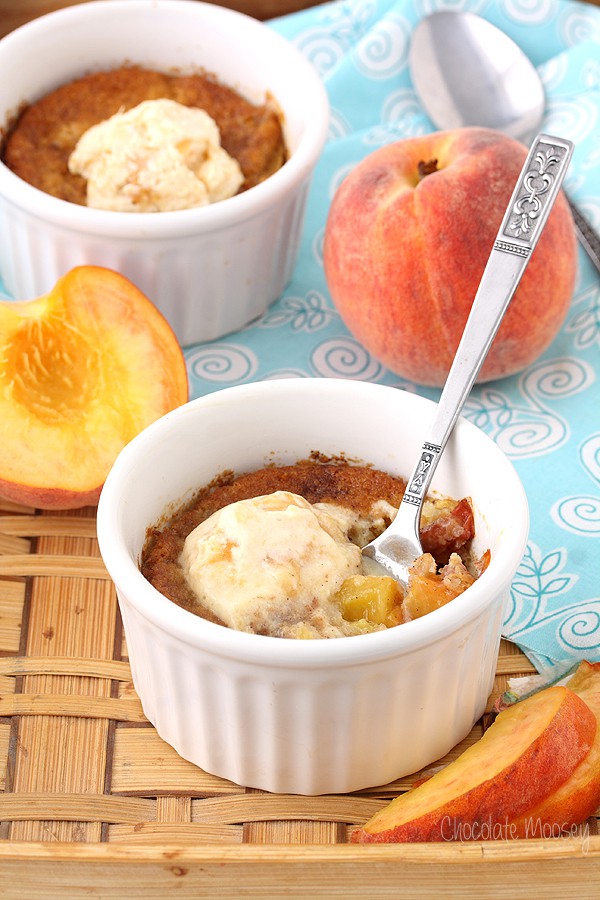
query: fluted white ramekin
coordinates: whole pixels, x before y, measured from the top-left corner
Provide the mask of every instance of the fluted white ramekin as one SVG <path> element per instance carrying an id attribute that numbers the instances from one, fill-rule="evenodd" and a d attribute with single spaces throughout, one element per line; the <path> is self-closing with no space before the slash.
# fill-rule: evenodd
<path id="1" fill-rule="evenodd" d="M 115 269 L 133 281 L 165 314 L 182 344 L 210 340 L 238 329 L 262 313 L 281 294 L 295 267 L 310 180 L 327 136 L 329 110 L 326 92 L 314 68 L 291 43 L 261 22 L 231 10 L 195 0 L 100 0 L 55 11 L 28 23 L 0 40 L 0 130 L 21 106 L 90 71 L 113 68 L 128 63 L 178 73 L 204 69 L 254 102 L 264 102 L 270 95 L 280 108 L 290 158 L 280 170 L 247 192 L 204 208 L 160 213 L 126 213 L 89 209 L 52 197 L 26 183 L 0 162 L 0 273 L 9 292 L 17 299 L 29 299 L 45 293 L 72 267 L 87 263 Z"/>
<path id="2" fill-rule="evenodd" d="M 105 483 L 98 510 L 98 531 L 101 553 L 118 592 L 135 686 L 146 714 L 164 740 L 202 769 L 244 785 L 272 791 L 312 794 L 350 791 L 388 782 L 434 762 L 464 738 L 483 711 L 492 686 L 505 604 L 528 534 L 528 508 L 524 491 L 511 463 L 483 432 L 461 419 L 440 462 L 433 489 L 457 498 L 471 496 L 476 516 L 476 550 L 491 549 L 491 564 L 475 584 L 448 605 L 424 617 L 383 632 L 329 640 L 297 641 L 237 632 L 204 620 L 171 603 L 145 580 L 137 568 L 147 529 L 222 471 L 246 472 L 272 462 L 292 463 L 315 451 L 364 461 L 395 474 L 408 475 L 435 409 L 431 401 L 387 386 L 333 379 L 299 379 L 261 382 L 222 390 L 180 407 L 146 429 L 122 451 Z"/>

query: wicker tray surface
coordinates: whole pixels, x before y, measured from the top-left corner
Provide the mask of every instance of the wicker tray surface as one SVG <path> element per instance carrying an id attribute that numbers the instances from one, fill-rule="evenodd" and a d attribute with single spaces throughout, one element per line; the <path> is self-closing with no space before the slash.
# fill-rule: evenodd
<path id="1" fill-rule="evenodd" d="M 406 897 L 443 894 L 461 896 L 536 896 L 535 885 L 544 897 L 600 896 L 600 841 L 597 817 L 587 821 L 578 835 L 567 838 L 423 845 L 359 846 L 348 844 L 348 832 L 399 792 L 407 790 L 420 773 L 377 788 L 343 796 L 302 797 L 274 795 L 242 787 L 209 774 L 188 763 L 160 739 L 144 715 L 132 683 L 114 588 L 98 554 L 94 510 L 51 514 L 0 502 L 0 872 L 0 897 L 104 896 L 163 897 L 176 888 L 178 897 L 301 896 L 378 897 L 397 896 L 399 882 Z M 533 673 L 533 667 L 516 647 L 503 641 L 488 710 L 511 676 Z M 486 715 L 447 759 L 451 759 L 480 737 L 486 724 Z"/>

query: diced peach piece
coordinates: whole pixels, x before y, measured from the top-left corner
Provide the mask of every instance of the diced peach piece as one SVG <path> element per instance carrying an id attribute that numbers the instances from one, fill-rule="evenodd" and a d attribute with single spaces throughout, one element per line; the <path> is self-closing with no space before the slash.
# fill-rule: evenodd
<path id="1" fill-rule="evenodd" d="M 474 583 L 475 579 L 467 570 L 457 554 L 452 554 L 449 563 L 438 574 L 434 559 L 428 554 L 424 554 L 415 561 L 411 568 L 408 589 L 403 606 L 405 617 L 409 619 L 419 618 L 438 608 L 452 601 Z"/>
<path id="2" fill-rule="evenodd" d="M 121 449 L 148 424 L 189 399 L 184 356 L 171 328 L 157 308 L 128 279 L 108 269 L 83 265 L 66 273 L 48 294 L 31 301 L 0 302 L 0 418 L 3 433 L 0 443 L 0 496 L 8 500 L 47 509 L 74 508 L 96 503 L 109 470 Z"/>
<path id="3" fill-rule="evenodd" d="M 420 535 L 423 551 L 432 555 L 439 565 L 446 564 L 452 552 L 456 552 L 467 545 L 475 533 L 473 510 L 469 501 L 465 497 L 457 502 L 445 500 L 434 500 L 431 505 L 430 517 L 422 517 L 420 531 Z"/>
<path id="4" fill-rule="evenodd" d="M 508 824 L 529 813 L 567 782 L 590 751 L 596 734 L 596 719 L 590 708 L 576 693 L 562 686 L 553 686 L 504 710 L 479 741 L 470 747 L 455 760 L 428 780 L 392 801 L 352 835 L 353 842 L 444 841 L 477 835 L 476 825 Z"/>
<path id="5" fill-rule="evenodd" d="M 369 576 L 357 575 L 346 578 L 343 582 L 336 596 L 336 600 L 340 605 L 343 618 L 352 622 L 364 619 L 369 623 L 391 627 L 403 622 L 402 605 L 402 591 L 397 581 L 391 577 L 385 576 Z"/>

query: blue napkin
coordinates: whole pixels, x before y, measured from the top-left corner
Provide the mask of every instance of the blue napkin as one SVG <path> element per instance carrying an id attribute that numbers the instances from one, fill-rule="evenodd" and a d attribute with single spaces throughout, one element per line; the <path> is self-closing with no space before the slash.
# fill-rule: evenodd
<path id="1" fill-rule="evenodd" d="M 506 32 L 528 54 L 543 79 L 548 101 L 543 130 L 574 140 L 576 147 L 564 187 L 596 228 L 600 230 L 600 8 L 557 0 L 398 0 L 339 0 L 269 22 L 269 26 L 286 36 L 313 62 L 326 84 L 332 107 L 330 135 L 311 187 L 300 255 L 293 279 L 281 297 L 260 320 L 226 339 L 185 348 L 193 398 L 236 384 L 272 378 L 324 376 L 370 380 L 413 391 L 437 400 L 440 392 L 406 382 L 384 368 L 344 327 L 329 297 L 322 267 L 322 240 L 330 199 L 343 178 L 358 161 L 385 143 L 435 130 L 415 97 L 407 65 L 411 34 L 417 20 L 437 9 L 458 7 L 478 13 Z M 581 249 L 579 273 L 571 309 L 560 334 L 543 356 L 521 375 L 474 387 L 464 415 L 492 437 L 512 460 L 527 490 L 531 515 L 530 540 L 513 584 L 503 634 L 518 645 L 541 673 L 554 677 L 581 659 L 600 660 L 600 279 Z"/>

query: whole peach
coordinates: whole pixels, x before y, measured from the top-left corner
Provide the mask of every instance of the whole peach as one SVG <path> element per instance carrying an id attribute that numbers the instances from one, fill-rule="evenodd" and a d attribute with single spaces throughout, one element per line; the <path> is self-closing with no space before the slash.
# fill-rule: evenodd
<path id="1" fill-rule="evenodd" d="M 470 127 L 401 140 L 371 153 L 348 174 L 333 198 L 326 225 L 324 245 L 324 270 L 331 296 L 346 326 L 389 370 L 423 385 L 439 386 L 445 381 L 484 269 L 528 151 L 522 144 L 493 130 Z M 550 345 L 564 321 L 573 292 L 577 263 L 577 248 L 573 222 L 566 198 L 560 194 L 481 370 L 479 382 L 511 375 L 527 367 Z"/>

